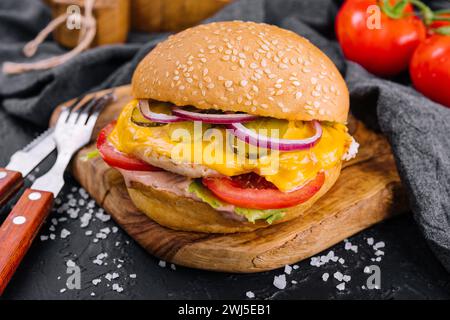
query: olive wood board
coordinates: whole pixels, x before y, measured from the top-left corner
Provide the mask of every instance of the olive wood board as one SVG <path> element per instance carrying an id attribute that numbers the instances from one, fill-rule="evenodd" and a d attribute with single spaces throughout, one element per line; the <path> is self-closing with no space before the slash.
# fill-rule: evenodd
<path id="1" fill-rule="evenodd" d="M 118 171 L 106 165 L 100 157 L 87 160 L 83 157 L 95 148 L 95 143 L 79 151 L 72 163 L 72 174 L 88 192 L 113 218 L 126 232 L 151 254 L 163 260 L 182 266 L 208 270 L 243 273 L 258 272 L 274 269 L 306 259 L 363 230 L 396 214 L 408 211 L 406 196 L 398 175 L 391 149 L 385 137 L 366 128 L 363 123 L 350 116 L 348 126 L 350 132 L 360 144 L 359 152 L 356 158 L 346 162 L 340 176 L 335 185 L 302 216 L 290 221 L 274 225 L 251 232 L 228 234 L 212 234 L 176 231 L 159 225 L 138 210 L 131 201 L 123 179 Z M 100 117 L 93 136 L 95 138 L 102 127 L 117 117 L 127 102 L 132 99 L 130 86 L 123 86 L 115 89 L 117 100 L 106 108 Z M 53 116 L 50 124 L 54 124 L 59 112 L 59 107 Z"/>

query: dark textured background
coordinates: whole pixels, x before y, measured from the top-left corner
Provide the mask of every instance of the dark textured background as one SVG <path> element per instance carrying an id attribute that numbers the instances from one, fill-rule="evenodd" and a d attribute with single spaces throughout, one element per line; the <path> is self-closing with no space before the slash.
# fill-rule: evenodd
<path id="1" fill-rule="evenodd" d="M 422 235 L 426 237 L 441 262 L 449 266 L 450 162 L 450 114 L 449 110 L 424 98 L 409 87 L 406 74 L 390 81 L 371 76 L 357 65 L 343 60 L 338 45 L 333 39 L 333 20 L 338 4 L 330 0 L 240 0 L 219 13 L 213 20 L 237 19 L 270 22 L 292 30 L 310 39 L 330 56 L 345 75 L 351 92 L 352 112 L 388 136 L 393 146 L 402 179 L 408 190 L 417 225 L 409 215 L 393 219 L 368 230 L 349 240 L 359 248 L 358 254 L 345 250 L 343 242 L 332 249 L 347 262 L 343 264 L 331 263 L 319 268 L 309 265 L 309 259 L 299 264 L 300 268 L 286 278 L 299 282 L 280 291 L 272 285 L 274 275 L 282 274 L 282 270 L 250 275 L 233 275 L 192 270 L 179 267 L 176 271 L 158 266 L 158 261 L 148 255 L 120 230 L 95 244 L 92 237 L 85 236 L 78 217 L 58 224 L 52 232 L 50 222 L 43 228 L 42 235 L 56 234 L 56 240 L 36 241 L 7 291 L 4 297 L 18 299 L 37 298 L 245 298 L 245 292 L 251 290 L 261 298 L 450 298 L 449 276 L 430 251 Z M 51 70 L 10 77 L 0 74 L 0 165 L 4 165 L 11 154 L 43 129 L 53 108 L 59 103 L 89 90 L 127 83 L 136 64 L 164 35 L 146 35 L 132 34 L 129 44 L 97 48 L 84 53 L 63 66 Z M 24 59 L 20 52 L 23 44 L 33 38 L 49 20 L 49 11 L 37 0 L 1 0 L 0 5 L 0 62 Z M 82 267 L 82 290 L 59 292 L 65 285 L 65 262 L 70 259 Z M 361 288 L 367 277 L 363 272 L 364 267 L 371 264 L 380 265 L 382 273 L 382 290 L 365 290 Z M 386 242 L 385 255 L 381 262 L 372 262 L 373 250 L 365 243 L 368 236 Z M 338 282 L 331 277 L 337 271 L 353 276 L 345 291 L 339 292 L 335 287 Z M 39 51 L 37 59 L 62 52 L 59 47 L 49 39 Z M 64 204 L 77 185 L 69 176 L 68 183 L 61 198 Z M 99 266 L 91 263 L 100 252 L 108 252 L 107 265 Z M 96 232 L 102 228 L 114 225 L 112 221 L 104 223 L 97 219 L 87 228 Z M 103 277 L 114 271 L 120 277 L 110 282 Z M 122 294 L 112 291 L 113 282 L 125 288 Z M 63 228 L 72 232 L 68 238 L 60 239 L 60 233 Z M 63 206 L 55 217 L 68 216 L 68 210 Z M 332 275 L 326 283 L 320 280 L 325 271 Z M 91 284 L 91 280 L 102 277 L 102 282 L 96 287 Z M 86 210 L 84 205 L 80 206 L 79 217 Z M 135 274 L 138 278 L 130 279 L 129 274 Z M 50 161 L 39 172 L 44 172 Z M 448 1 L 437 1 L 442 4 L 447 5 Z"/>

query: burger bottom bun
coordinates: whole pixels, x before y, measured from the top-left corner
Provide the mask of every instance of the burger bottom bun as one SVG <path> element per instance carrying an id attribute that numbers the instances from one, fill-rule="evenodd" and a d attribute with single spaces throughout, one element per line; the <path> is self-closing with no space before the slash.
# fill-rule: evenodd
<path id="1" fill-rule="evenodd" d="M 183 231 L 190 231 L 206 233 L 225 233 L 248 232 L 258 229 L 271 226 L 264 221 L 258 221 L 254 223 L 248 222 L 241 222 L 228 218 L 205 203 L 193 200 L 189 198 L 179 196 L 172 193 L 155 189 L 136 182 L 132 182 L 128 190 L 130 196 L 133 202 L 138 209 L 160 225 L 173 229 Z M 340 174 L 341 163 L 325 172 L 325 181 L 321 189 L 311 198 L 307 201 L 294 207 L 288 208 L 283 219 L 278 220 L 272 223 L 272 225 L 298 218 L 332 187 Z"/>

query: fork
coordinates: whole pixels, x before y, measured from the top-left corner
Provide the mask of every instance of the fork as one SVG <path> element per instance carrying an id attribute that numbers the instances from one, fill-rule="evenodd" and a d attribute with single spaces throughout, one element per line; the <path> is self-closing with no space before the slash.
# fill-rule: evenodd
<path id="1" fill-rule="evenodd" d="M 31 187 L 25 191 L 0 228 L 0 295 L 1 295 L 29 248 L 44 221 L 51 211 L 53 200 L 59 193 L 64 185 L 64 173 L 71 160 L 72 156 L 81 148 L 90 142 L 93 130 L 100 113 L 105 106 L 115 99 L 112 91 L 98 98 L 92 98 L 78 107 L 63 109 L 57 121 L 54 133 L 54 137 L 58 153 L 57 160 L 51 169 L 44 175 L 35 181 Z"/>

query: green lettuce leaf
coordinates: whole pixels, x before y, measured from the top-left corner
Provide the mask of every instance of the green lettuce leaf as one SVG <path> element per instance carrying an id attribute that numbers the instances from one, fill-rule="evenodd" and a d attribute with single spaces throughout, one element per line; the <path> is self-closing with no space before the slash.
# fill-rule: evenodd
<path id="1" fill-rule="evenodd" d="M 264 210 L 244 208 L 235 206 L 234 209 L 235 213 L 245 217 L 248 221 L 253 223 L 257 220 L 265 219 L 267 223 L 271 224 L 275 221 L 283 218 L 286 209 L 272 209 Z M 194 193 L 198 197 L 215 209 L 229 205 L 228 203 L 224 202 L 216 197 L 210 190 L 205 187 L 198 181 L 193 181 L 190 185 L 188 189 L 189 192 Z"/>

